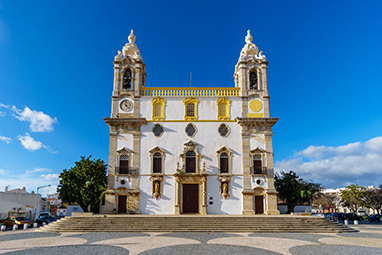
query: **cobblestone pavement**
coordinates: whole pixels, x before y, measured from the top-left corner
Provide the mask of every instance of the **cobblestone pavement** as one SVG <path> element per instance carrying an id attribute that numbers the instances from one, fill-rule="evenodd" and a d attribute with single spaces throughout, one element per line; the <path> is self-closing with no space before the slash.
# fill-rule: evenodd
<path id="1" fill-rule="evenodd" d="M 142 254 L 146 255 L 153 254 L 259 254 L 350 254 L 382 254 L 382 224 L 363 224 L 355 227 L 359 232 L 352 233 L 326 234 L 269 233 L 128 233 L 124 232 L 102 233 L 51 233 L 37 232 L 33 229 L 0 232 L 0 254 L 58 254 L 62 255 L 75 254 Z"/>

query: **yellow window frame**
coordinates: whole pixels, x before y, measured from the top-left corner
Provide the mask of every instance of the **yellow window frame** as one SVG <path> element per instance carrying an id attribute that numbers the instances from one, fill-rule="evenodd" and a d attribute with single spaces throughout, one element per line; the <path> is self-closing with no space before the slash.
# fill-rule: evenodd
<path id="1" fill-rule="evenodd" d="M 230 120 L 230 108 L 231 102 L 228 98 L 224 97 L 220 98 L 219 98 L 216 103 L 217 103 L 217 119 L 220 120 Z M 225 110 L 225 115 L 221 115 L 221 108 L 224 108 Z"/>
<path id="2" fill-rule="evenodd" d="M 152 107 L 153 105 L 152 112 L 152 120 L 157 121 L 163 121 L 165 118 L 164 110 L 166 102 L 167 101 L 163 98 L 159 97 L 152 99 Z M 158 111 L 156 111 L 158 106 L 160 107 L 159 115 L 158 116 Z"/>
<path id="3" fill-rule="evenodd" d="M 190 97 L 183 100 L 185 111 L 184 119 L 190 121 L 196 120 L 198 119 L 197 112 L 197 106 L 199 102 L 200 101 L 196 98 Z M 187 105 L 190 105 L 188 104 L 193 104 L 194 106 L 194 115 L 192 116 L 188 116 L 187 113 Z"/>

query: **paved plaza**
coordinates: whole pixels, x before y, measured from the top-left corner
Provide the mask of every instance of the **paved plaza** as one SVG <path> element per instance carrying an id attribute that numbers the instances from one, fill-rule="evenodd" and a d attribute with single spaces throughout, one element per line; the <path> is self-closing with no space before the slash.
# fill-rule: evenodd
<path id="1" fill-rule="evenodd" d="M 128 233 L 124 232 L 102 233 L 53 233 L 39 232 L 32 229 L 0 232 L 0 254 L 66 254 L 145 254 L 232 254 L 353 254 L 382 254 L 382 224 L 362 224 L 355 227 L 359 232 L 352 233 L 324 234 L 270 233 Z"/>

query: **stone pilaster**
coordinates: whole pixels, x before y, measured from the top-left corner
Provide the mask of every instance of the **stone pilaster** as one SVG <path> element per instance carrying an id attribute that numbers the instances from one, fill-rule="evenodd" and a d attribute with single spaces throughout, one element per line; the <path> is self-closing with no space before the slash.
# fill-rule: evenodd
<path id="1" fill-rule="evenodd" d="M 243 209 L 242 214 L 245 215 L 249 215 L 254 214 L 253 205 L 253 196 L 254 192 L 251 188 L 250 164 L 249 151 L 249 143 L 250 133 L 247 126 L 243 124 L 242 129 L 242 147 L 243 169 L 243 192 L 242 190 L 243 198 Z"/>
<path id="2" fill-rule="evenodd" d="M 134 152 L 132 156 L 132 167 L 133 171 L 136 171 L 136 173 L 132 175 L 132 187 L 131 185 L 132 190 L 139 190 L 139 177 L 140 167 L 139 163 L 140 157 L 140 148 L 141 136 L 141 132 L 139 131 L 133 131 L 132 136 L 133 134 L 133 152 Z"/>
<path id="3" fill-rule="evenodd" d="M 203 215 L 207 214 L 207 183 L 206 176 L 203 176 L 202 185 L 202 209 L 201 214 Z"/>
<path id="4" fill-rule="evenodd" d="M 267 163 L 266 161 L 268 173 L 267 174 L 267 184 L 268 184 L 266 200 L 266 208 L 267 214 L 271 214 L 272 215 L 276 214 L 280 214 L 278 210 L 277 209 L 277 193 L 274 186 L 274 177 L 273 158 L 272 137 L 272 131 L 266 131 L 265 134 L 265 146 L 267 151 L 272 153 L 267 154 Z"/>
<path id="5" fill-rule="evenodd" d="M 178 176 L 176 176 L 175 179 L 175 199 L 174 214 L 180 214 L 180 185 L 181 187 L 180 183 L 180 180 Z"/>
<path id="6" fill-rule="evenodd" d="M 109 146 L 109 151 L 108 172 L 108 184 L 107 189 L 105 192 L 105 213 L 112 213 L 113 209 L 116 207 L 115 198 L 115 169 L 116 157 L 117 137 L 117 133 L 115 127 L 111 127 L 110 129 L 109 138 L 110 141 Z"/>

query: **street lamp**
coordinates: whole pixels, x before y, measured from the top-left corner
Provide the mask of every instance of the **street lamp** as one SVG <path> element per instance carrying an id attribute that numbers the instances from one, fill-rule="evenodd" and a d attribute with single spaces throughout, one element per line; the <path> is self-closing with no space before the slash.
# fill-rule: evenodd
<path id="1" fill-rule="evenodd" d="M 36 220 L 37 216 L 37 206 L 38 196 L 38 192 L 40 188 L 48 187 L 52 186 L 50 184 L 49 185 L 45 185 L 43 186 L 37 187 L 37 191 L 36 195 L 35 206 L 34 221 Z"/>

